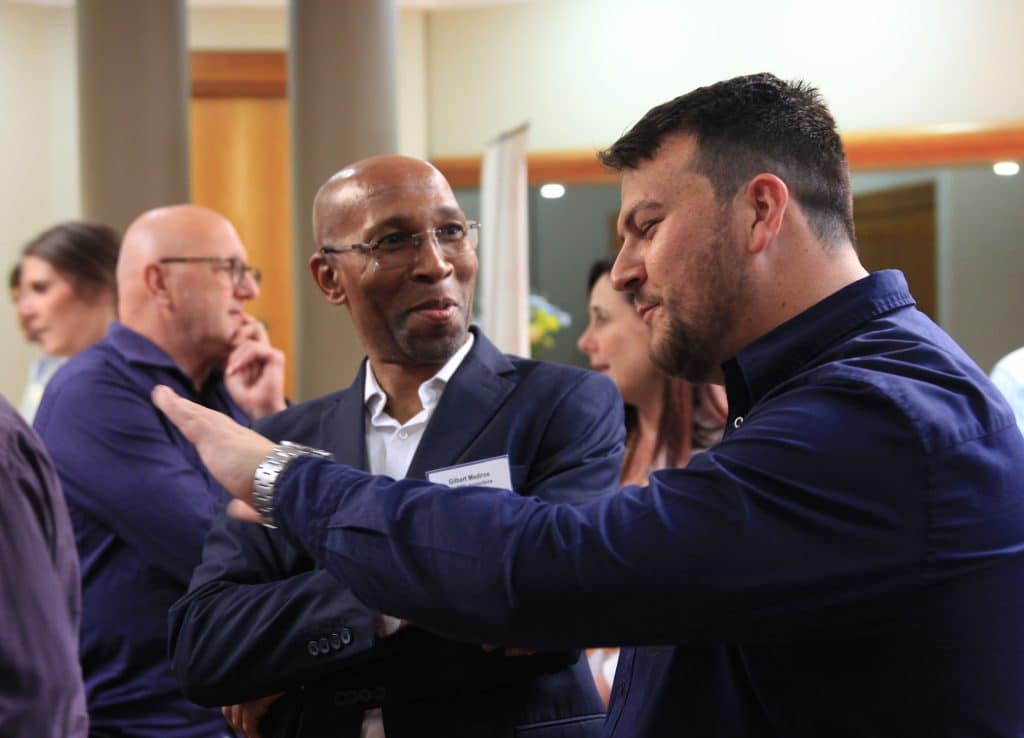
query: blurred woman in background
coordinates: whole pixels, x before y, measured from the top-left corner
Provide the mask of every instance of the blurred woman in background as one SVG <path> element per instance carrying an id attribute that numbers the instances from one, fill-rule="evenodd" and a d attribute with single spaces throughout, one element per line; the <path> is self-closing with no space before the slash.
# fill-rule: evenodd
<path id="1" fill-rule="evenodd" d="M 627 446 L 621 480 L 623 484 L 645 484 L 650 473 L 660 468 L 685 466 L 693 454 L 710 447 L 721 438 L 727 413 L 725 391 L 717 385 L 696 384 L 667 375 L 652 363 L 649 350 L 650 330 L 635 311 L 630 295 L 614 290 L 610 280 L 611 260 L 600 260 L 592 266 L 589 278 L 589 324 L 578 340 L 578 348 L 589 357 L 591 368 L 609 376 L 618 388 L 626 406 Z"/>
<path id="2" fill-rule="evenodd" d="M 27 336 L 38 342 L 46 356 L 32 365 L 20 412 L 31 423 L 46 383 L 62 362 L 103 337 L 109 324 L 116 318 L 116 268 L 121 235 L 109 226 L 93 221 L 72 221 L 53 226 L 35 237 L 24 247 L 18 268 L 19 274 L 16 302 L 18 321 Z"/>
<path id="3" fill-rule="evenodd" d="M 626 451 L 620 478 L 623 485 L 645 485 L 651 473 L 661 468 L 685 466 L 693 455 L 710 447 L 722 437 L 727 414 L 725 391 L 717 385 L 696 384 L 665 374 L 650 359 L 650 327 L 637 315 L 631 295 L 613 289 L 610 276 L 613 260 L 607 259 L 594 262 L 589 275 L 589 323 L 578 341 L 578 348 L 589 357 L 591 368 L 605 374 L 614 382 L 623 398 L 626 412 Z M 599 691 L 607 704 L 618 656 L 618 648 L 596 648 L 588 651 L 592 671 Z"/>

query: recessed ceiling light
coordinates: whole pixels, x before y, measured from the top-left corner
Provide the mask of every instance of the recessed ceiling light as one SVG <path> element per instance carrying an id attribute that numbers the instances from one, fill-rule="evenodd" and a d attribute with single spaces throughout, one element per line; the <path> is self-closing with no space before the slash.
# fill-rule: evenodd
<path id="1" fill-rule="evenodd" d="M 1020 170 L 1020 164 L 1014 161 L 1002 161 L 994 164 L 993 169 L 994 173 L 1001 176 L 1012 176 L 1018 174 Z"/>
<path id="2" fill-rule="evenodd" d="M 540 191 L 541 197 L 548 199 L 558 199 L 565 195 L 565 188 L 562 184 L 554 183 L 549 183 L 541 186 Z"/>

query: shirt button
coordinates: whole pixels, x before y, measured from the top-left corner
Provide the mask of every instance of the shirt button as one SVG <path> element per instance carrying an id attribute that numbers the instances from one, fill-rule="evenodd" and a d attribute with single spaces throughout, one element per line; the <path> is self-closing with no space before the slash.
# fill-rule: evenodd
<path id="1" fill-rule="evenodd" d="M 330 648 L 328 639 L 325 637 L 321 637 L 318 642 L 318 649 L 320 653 L 325 654 L 329 652 Z"/>
<path id="2" fill-rule="evenodd" d="M 405 440 L 407 439 L 409 435 L 407 431 L 403 430 L 402 430 L 398 432 L 398 436 L 401 440 Z"/>
<path id="3" fill-rule="evenodd" d="M 312 640 L 307 643 L 307 650 L 310 655 L 315 656 L 319 656 L 319 649 L 316 641 Z"/>
<path id="4" fill-rule="evenodd" d="M 340 636 L 342 644 L 347 645 L 351 643 L 352 639 L 352 634 L 350 628 L 343 628 L 341 631 Z"/>

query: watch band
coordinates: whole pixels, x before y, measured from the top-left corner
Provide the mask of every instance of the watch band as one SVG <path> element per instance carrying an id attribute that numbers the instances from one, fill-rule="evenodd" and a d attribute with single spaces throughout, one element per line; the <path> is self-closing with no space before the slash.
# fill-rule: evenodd
<path id="1" fill-rule="evenodd" d="M 280 476 L 290 463 L 299 456 L 310 455 L 333 459 L 333 453 L 288 441 L 282 441 L 257 466 L 254 476 L 252 503 L 254 508 L 260 516 L 263 525 L 269 528 L 277 528 L 276 523 L 273 517 L 273 502 L 275 489 Z"/>

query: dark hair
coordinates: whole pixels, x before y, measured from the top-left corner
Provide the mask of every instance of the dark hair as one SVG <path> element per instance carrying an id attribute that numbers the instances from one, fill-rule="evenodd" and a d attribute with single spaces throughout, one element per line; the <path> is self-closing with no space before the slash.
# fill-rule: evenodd
<path id="1" fill-rule="evenodd" d="M 587 284 L 588 294 L 592 291 L 598 280 L 604 275 L 610 273 L 615 259 L 607 258 L 602 258 L 597 260 L 591 265 L 588 276 Z M 623 293 L 624 299 L 628 293 Z"/>
<path id="2" fill-rule="evenodd" d="M 35 257 L 46 261 L 72 283 L 76 291 L 95 289 L 107 289 L 116 294 L 116 269 L 121 239 L 120 234 L 110 226 L 94 221 L 71 221 L 56 225 L 44 231 L 31 240 L 23 249 L 22 255 Z"/>
<path id="3" fill-rule="evenodd" d="M 749 179 L 761 172 L 770 172 L 783 180 L 806 215 L 815 234 L 827 244 L 854 240 L 851 191 L 845 153 L 833 119 L 817 90 L 804 82 L 785 82 L 770 74 L 764 73 L 730 79 L 697 89 L 651 109 L 627 133 L 597 157 L 615 172 L 637 168 L 643 161 L 653 159 L 666 138 L 677 134 L 694 136 L 697 146 L 691 169 L 709 178 L 719 203 L 728 202 Z"/>
<path id="4" fill-rule="evenodd" d="M 20 284 L 21 266 L 20 261 L 14 264 L 9 273 L 8 282 L 9 290 L 13 292 L 15 290 L 19 288 Z"/>
<path id="5" fill-rule="evenodd" d="M 726 408 L 715 404 L 700 387 L 684 379 L 662 373 L 662 403 L 663 409 L 655 441 L 654 452 L 655 458 L 663 452 L 669 465 L 686 465 L 694 448 L 708 448 L 717 438 L 719 429 L 725 424 Z M 629 468 L 635 449 L 635 436 L 638 426 L 637 409 L 625 403 L 625 419 L 627 434 L 627 445 L 626 456 L 623 461 L 623 471 Z M 588 294 L 603 275 L 610 273 L 614 259 L 603 258 L 592 263 L 588 276 Z M 713 428 L 701 427 L 696 421 L 697 408 L 712 420 Z M 633 293 L 622 292 L 623 301 L 632 302 Z"/>

